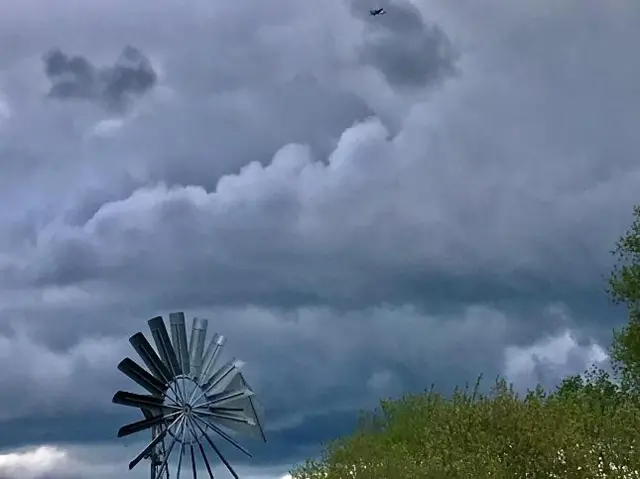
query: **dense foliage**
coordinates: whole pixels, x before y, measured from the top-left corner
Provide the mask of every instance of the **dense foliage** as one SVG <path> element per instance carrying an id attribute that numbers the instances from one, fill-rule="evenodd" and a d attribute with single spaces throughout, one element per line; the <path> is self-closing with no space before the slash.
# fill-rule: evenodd
<path id="1" fill-rule="evenodd" d="M 521 397 L 502 380 L 498 379 L 488 394 L 481 394 L 478 387 L 461 389 L 446 397 L 431 390 L 389 401 L 382 401 L 378 410 L 364 417 L 358 430 L 351 436 L 340 439 L 328 445 L 320 459 L 308 461 L 291 472 L 298 479 L 395 478 L 541 478 L 589 479 L 604 478 L 640 478 L 640 443 L 640 239 L 640 208 L 635 208 L 632 226 L 619 242 L 615 251 L 619 260 L 609 280 L 612 299 L 627 305 L 629 322 L 615 333 L 611 351 L 615 374 L 613 379 L 605 371 L 594 368 L 583 375 L 566 378 L 557 389 L 547 393 L 539 388 Z"/>
<path id="2" fill-rule="evenodd" d="M 640 205 L 634 209 L 634 219 L 630 228 L 627 232 L 617 243 L 614 253 L 617 257 L 618 262 L 609 280 L 609 291 L 614 301 L 626 305 L 628 312 L 628 322 L 624 327 L 614 333 L 614 338 L 611 350 L 611 355 L 615 369 L 626 387 L 640 394 Z"/>

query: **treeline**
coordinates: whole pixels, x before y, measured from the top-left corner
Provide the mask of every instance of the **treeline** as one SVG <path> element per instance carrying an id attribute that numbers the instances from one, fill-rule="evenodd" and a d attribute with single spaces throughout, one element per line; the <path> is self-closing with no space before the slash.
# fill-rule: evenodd
<path id="1" fill-rule="evenodd" d="M 635 207 L 632 226 L 616 245 L 615 252 L 617 261 L 609 279 L 608 291 L 613 301 L 627 306 L 628 322 L 615 332 L 609 349 L 613 372 L 612 376 L 595 366 L 584 374 L 566 378 L 555 390 L 545 392 L 541 386 L 523 395 L 517 394 L 504 380 L 498 379 L 488 393 L 480 393 L 480 379 L 473 388 L 465 387 L 446 397 L 431 389 L 421 394 L 407 395 L 397 400 L 381 401 L 378 410 L 363 415 L 360 426 L 352 435 L 337 440 L 327 445 L 319 459 L 311 459 L 290 472 L 295 479 L 449 479 L 466 478 L 535 479 L 560 478 L 565 479 L 640 478 L 640 207 Z"/>

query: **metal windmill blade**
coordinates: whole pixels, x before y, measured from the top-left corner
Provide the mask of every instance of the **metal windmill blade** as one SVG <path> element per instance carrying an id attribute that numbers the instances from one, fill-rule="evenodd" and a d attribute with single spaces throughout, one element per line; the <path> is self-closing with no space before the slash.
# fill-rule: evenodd
<path id="1" fill-rule="evenodd" d="M 177 479 L 188 462 L 193 479 L 197 479 L 198 457 L 204 465 L 210 479 L 214 479 L 207 451 L 211 450 L 222 462 L 235 479 L 238 475 L 222 454 L 213 438 L 214 434 L 249 456 L 249 452 L 234 440 L 228 432 L 258 437 L 266 442 L 261 415 L 254 400 L 254 393 L 241 374 L 242 362 L 234 359 L 217 368 L 217 361 L 225 341 L 225 337 L 215 334 L 206 345 L 207 320 L 194 318 L 190 338 L 187 342 L 184 313 L 171 313 L 170 318 L 171 338 L 162 317 L 158 316 L 148 321 L 155 349 L 141 332 L 130 337 L 130 342 L 147 369 L 127 357 L 117 367 L 149 394 L 141 394 L 119 391 L 113 397 L 114 403 L 140 409 L 145 418 L 119 428 L 118 438 L 143 431 L 151 431 L 152 441 L 128 464 L 131 470 L 144 459 L 151 460 L 151 479 L 168 479 L 172 451 L 178 455 L 175 473 Z"/>

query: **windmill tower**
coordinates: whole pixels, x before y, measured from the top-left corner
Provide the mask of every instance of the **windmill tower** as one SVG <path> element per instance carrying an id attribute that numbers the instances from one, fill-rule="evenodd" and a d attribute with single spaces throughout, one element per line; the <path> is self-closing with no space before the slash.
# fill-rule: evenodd
<path id="1" fill-rule="evenodd" d="M 151 479 L 169 479 L 168 467 L 164 472 L 161 469 L 166 453 L 164 441 L 161 441 L 149 454 L 151 474 L 150 475 Z M 163 433 L 164 426 L 154 426 L 152 429 L 152 440 L 154 440 Z"/>

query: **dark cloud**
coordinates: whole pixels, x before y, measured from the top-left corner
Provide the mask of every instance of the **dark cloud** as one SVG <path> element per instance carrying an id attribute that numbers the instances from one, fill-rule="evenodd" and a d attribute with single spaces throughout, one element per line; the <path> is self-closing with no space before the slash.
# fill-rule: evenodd
<path id="1" fill-rule="evenodd" d="M 173 184 L 201 184 L 213 190 L 222 175 L 235 172 L 240 168 L 254 161 L 269 165 L 273 153 L 285 144 L 296 143 L 307 144 L 320 158 L 330 153 L 341 133 L 355 122 L 367 118 L 374 113 L 371 107 L 357 95 L 323 83 L 310 74 L 300 74 L 280 84 L 268 84 L 242 94 L 243 109 L 235 105 L 221 104 L 214 108 L 196 107 L 189 111 L 178 112 L 179 117 L 190 129 L 178 130 L 187 138 L 194 139 L 186 156 L 184 152 L 184 141 L 177 142 L 169 128 L 173 124 L 157 125 L 151 128 L 140 125 L 142 130 L 135 135 L 155 136 L 158 130 L 165 133 L 164 151 L 158 151 L 159 157 L 151 167 L 152 179 Z M 210 150 L 210 143 L 205 140 L 210 132 L 215 132 L 216 138 L 215 157 Z"/>
<path id="2" fill-rule="evenodd" d="M 448 36 L 439 25 L 428 23 L 417 8 L 407 1 L 393 1 L 387 0 L 378 3 L 376 8 L 384 8 L 387 14 L 379 16 L 371 16 L 367 7 L 371 3 L 363 0 L 353 1 L 353 12 L 367 22 L 364 45 L 361 52 L 361 61 L 366 65 L 370 65 L 379 70 L 391 84 L 401 87 L 422 87 L 435 84 L 457 72 L 458 53 Z"/>
<path id="3" fill-rule="evenodd" d="M 96 67 L 88 60 L 81 56 L 69 56 L 57 48 L 44 55 L 45 73 L 52 85 L 49 93 L 50 97 L 66 100 L 71 99 L 94 100 L 99 102 L 113 110 L 120 110 L 125 108 L 130 99 L 141 96 L 154 87 L 157 80 L 157 76 L 148 59 L 137 49 L 127 45 L 113 66 L 103 67 Z"/>
<path id="4" fill-rule="evenodd" d="M 49 79 L 56 83 L 51 87 L 50 96 L 65 98 L 92 98 L 98 93 L 95 88 L 96 78 L 97 75 L 94 67 L 85 59 L 79 56 L 73 57 L 69 57 L 59 50 L 54 50 L 44 56 L 45 69 L 45 73 Z"/>
<path id="5" fill-rule="evenodd" d="M 0 451 L 6 448 L 26 448 L 41 444 L 57 444 L 60 448 L 69 447 L 79 443 L 88 446 L 113 445 L 121 451 L 123 456 L 120 466 L 125 465 L 125 459 L 129 460 L 148 443 L 147 435 L 143 433 L 115 441 L 115 436 L 120 426 L 139 420 L 139 414 L 110 414 L 98 416 L 91 414 L 69 414 L 51 418 L 26 419 L 7 421 L 5 425 L 9 434 L 0 438 Z M 355 410 L 326 414 L 312 415 L 301 422 L 285 429 L 270 431 L 267 443 L 241 438 L 240 442 L 252 455 L 251 459 L 225 442 L 220 441 L 221 451 L 235 464 L 248 465 L 262 467 L 296 462 L 302 458 L 317 454 L 320 450 L 319 445 L 346 433 L 355 426 L 358 416 Z M 86 428 L 87 421 L 92 424 L 92 428 Z M 144 464 L 138 467 L 145 470 Z"/>

